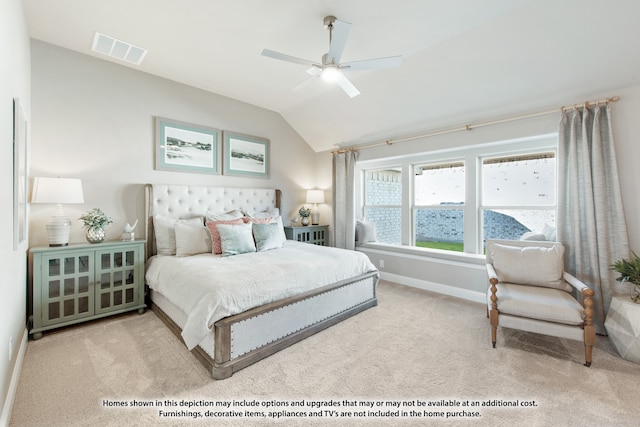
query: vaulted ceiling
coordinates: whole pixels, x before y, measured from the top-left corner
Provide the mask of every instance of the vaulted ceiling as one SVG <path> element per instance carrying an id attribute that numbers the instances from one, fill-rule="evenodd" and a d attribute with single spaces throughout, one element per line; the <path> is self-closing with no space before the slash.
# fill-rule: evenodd
<path id="1" fill-rule="evenodd" d="M 91 51 L 95 31 L 149 50 L 140 66 L 114 61 L 126 66 L 278 112 L 317 151 L 384 140 L 388 138 L 528 110 L 564 101 L 575 102 L 579 97 L 640 83 L 640 0 L 150 0 L 24 0 L 30 37 L 89 55 L 107 58 Z M 343 62 L 402 54 L 403 62 L 399 68 L 349 72 L 348 77 L 362 94 L 350 99 L 340 88 L 308 75 L 305 66 L 276 60 L 260 55 L 264 48 L 319 62 L 328 49 L 329 33 L 323 26 L 323 18 L 330 14 L 353 24 L 342 58 Z"/>

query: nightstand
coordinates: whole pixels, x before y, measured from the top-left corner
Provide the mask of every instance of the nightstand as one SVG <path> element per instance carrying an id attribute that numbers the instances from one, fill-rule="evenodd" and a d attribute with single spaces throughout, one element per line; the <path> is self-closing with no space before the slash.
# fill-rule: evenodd
<path id="1" fill-rule="evenodd" d="M 144 303 L 144 261 L 145 240 L 117 241 L 92 244 L 72 244 L 62 247 L 36 247 L 29 250 L 31 261 L 33 284 L 31 295 L 32 303 L 32 325 L 30 333 L 34 339 L 40 339 L 43 331 L 134 310 L 142 314 L 146 307 Z"/>
<path id="2" fill-rule="evenodd" d="M 329 238 L 328 233 L 328 225 L 311 225 L 307 226 L 300 226 L 294 227 L 288 226 L 284 227 L 285 233 L 287 239 L 324 246 L 328 245 Z"/>

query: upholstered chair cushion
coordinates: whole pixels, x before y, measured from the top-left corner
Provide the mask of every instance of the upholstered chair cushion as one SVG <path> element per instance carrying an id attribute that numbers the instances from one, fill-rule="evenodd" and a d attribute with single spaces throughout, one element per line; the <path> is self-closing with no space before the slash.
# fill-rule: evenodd
<path id="1" fill-rule="evenodd" d="M 498 309 L 499 313 L 551 322 L 573 325 L 581 325 L 584 321 L 583 307 L 568 293 L 560 290 L 542 287 L 500 283 L 497 285 Z M 489 289 L 488 294 L 489 305 L 491 293 Z M 545 333 L 542 329 L 539 333 Z"/>
<path id="2" fill-rule="evenodd" d="M 486 250 L 490 252 L 493 266 L 500 282 L 551 288 L 571 292 L 572 287 L 563 280 L 564 263 L 563 265 L 564 248 L 560 243 L 549 247 L 523 247 L 511 246 L 494 243 L 489 243 Z"/>

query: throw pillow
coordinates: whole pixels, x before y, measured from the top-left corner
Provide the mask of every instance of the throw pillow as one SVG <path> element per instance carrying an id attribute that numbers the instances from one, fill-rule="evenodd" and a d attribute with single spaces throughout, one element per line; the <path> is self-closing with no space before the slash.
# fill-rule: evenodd
<path id="1" fill-rule="evenodd" d="M 153 224 L 156 243 L 156 253 L 160 255 L 176 255 L 175 224 L 179 222 L 182 224 L 199 225 L 203 224 L 203 217 L 196 217 L 188 219 L 180 219 L 171 218 L 160 215 L 155 215 L 153 218 Z"/>
<path id="2" fill-rule="evenodd" d="M 232 220 L 241 218 L 245 215 L 241 211 L 237 209 L 232 211 L 226 212 L 214 212 L 208 211 L 206 214 L 206 220 L 209 221 Z"/>
<path id="3" fill-rule="evenodd" d="M 207 221 L 206 226 L 210 232 L 212 243 L 212 252 L 214 255 L 218 255 L 222 253 L 222 249 L 221 244 L 220 235 L 217 228 L 217 225 L 222 224 L 243 224 L 243 219 L 241 218 L 231 220 Z"/>
<path id="4" fill-rule="evenodd" d="M 217 229 L 219 233 L 221 242 L 222 256 L 229 256 L 252 252 L 256 252 L 252 231 L 252 225 L 249 223 L 242 223 L 238 224 L 217 224 Z"/>
<path id="5" fill-rule="evenodd" d="M 281 224 L 280 226 L 277 222 L 267 223 L 268 224 L 252 223 L 252 229 L 256 245 L 257 251 L 264 251 L 283 247 L 285 240 Z"/>
<path id="6" fill-rule="evenodd" d="M 364 243 L 377 241 L 376 233 L 375 224 L 360 220 L 356 220 L 356 229 L 355 233 L 356 245 L 360 245 Z"/>
<path id="7" fill-rule="evenodd" d="M 212 242 L 210 234 L 207 228 L 202 224 L 196 225 L 186 224 L 178 222 L 175 226 L 176 252 L 176 256 L 189 256 L 204 253 L 212 253 Z"/>

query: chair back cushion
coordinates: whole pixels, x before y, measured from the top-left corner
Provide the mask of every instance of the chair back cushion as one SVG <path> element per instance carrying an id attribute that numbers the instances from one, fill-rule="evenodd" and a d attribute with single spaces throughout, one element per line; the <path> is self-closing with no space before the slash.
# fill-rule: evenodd
<path id="1" fill-rule="evenodd" d="M 489 242 L 487 242 L 487 252 L 500 282 L 544 287 L 562 290 L 571 293 L 572 287 L 563 281 L 564 263 L 563 265 L 564 247 L 559 243 L 548 246 L 513 246 Z"/>

